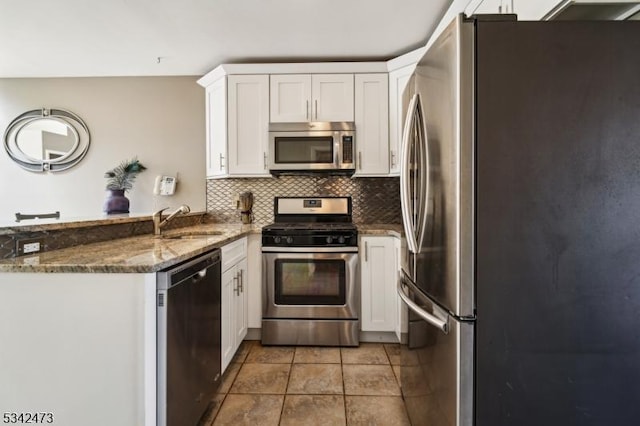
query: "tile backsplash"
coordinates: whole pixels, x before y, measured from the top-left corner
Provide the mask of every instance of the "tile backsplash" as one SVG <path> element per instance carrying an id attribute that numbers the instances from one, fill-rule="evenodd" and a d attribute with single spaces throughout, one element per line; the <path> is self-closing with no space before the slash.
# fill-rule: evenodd
<path id="1" fill-rule="evenodd" d="M 274 196 L 351 196 L 353 201 L 353 219 L 355 223 L 366 224 L 379 223 L 400 224 L 401 220 L 399 185 L 399 178 L 370 178 L 284 176 L 277 178 L 248 178 L 212 179 L 207 181 L 207 210 L 218 222 L 240 222 L 240 213 L 235 207 L 234 200 L 237 194 L 247 191 L 253 192 L 254 201 L 253 210 L 254 223 L 264 225 L 273 222 Z"/>

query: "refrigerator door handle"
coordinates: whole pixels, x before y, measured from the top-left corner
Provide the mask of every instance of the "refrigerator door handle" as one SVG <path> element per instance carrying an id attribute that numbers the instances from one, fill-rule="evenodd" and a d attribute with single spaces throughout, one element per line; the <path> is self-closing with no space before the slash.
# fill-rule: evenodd
<path id="1" fill-rule="evenodd" d="M 425 311 L 410 299 L 408 295 L 404 292 L 402 280 L 398 280 L 397 289 L 398 294 L 404 303 L 414 312 L 427 322 L 441 330 L 444 334 L 448 334 L 449 330 L 448 322 L 429 313 Z"/>
<path id="2" fill-rule="evenodd" d="M 427 136 L 421 100 L 418 94 L 418 98 L 415 107 L 415 117 L 414 121 L 415 129 L 415 139 L 418 144 L 419 167 L 421 171 L 419 183 L 418 187 L 419 203 L 415 227 L 415 231 L 418 250 L 423 247 L 427 225 L 428 213 L 428 206 L 430 194 L 430 173 L 431 173 L 429 161 L 429 141 Z"/>
<path id="3" fill-rule="evenodd" d="M 411 163 L 411 153 L 412 144 L 416 142 L 411 138 L 415 117 L 414 113 L 418 95 L 414 94 L 410 101 L 404 126 L 401 151 L 402 159 L 400 176 L 401 198 L 401 208 L 403 220 L 403 225 L 408 248 L 411 253 L 418 253 L 418 248 L 415 230 L 413 226 L 411 207 L 411 190 L 409 178 Z"/>

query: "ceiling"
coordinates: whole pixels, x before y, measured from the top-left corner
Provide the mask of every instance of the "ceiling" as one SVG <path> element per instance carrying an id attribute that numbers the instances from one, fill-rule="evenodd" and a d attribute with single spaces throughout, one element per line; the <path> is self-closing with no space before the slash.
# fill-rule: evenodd
<path id="1" fill-rule="evenodd" d="M 106 0 L 98 1 L 76 0 L 1 0 L 0 5 L 0 77 L 148 76 L 163 75 L 202 75 L 222 63 L 386 60 L 424 45 L 450 4 L 451 0 L 149 0 Z"/>

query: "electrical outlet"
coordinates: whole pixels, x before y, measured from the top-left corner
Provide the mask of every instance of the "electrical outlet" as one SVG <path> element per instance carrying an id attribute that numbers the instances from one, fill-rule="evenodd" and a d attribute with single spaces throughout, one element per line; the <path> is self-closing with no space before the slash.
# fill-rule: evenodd
<path id="1" fill-rule="evenodd" d="M 42 238 L 33 238 L 29 239 L 16 240 L 16 249 L 17 255 L 21 255 L 40 252 L 44 249 L 44 244 Z"/>
<path id="2" fill-rule="evenodd" d="M 26 265 L 39 265 L 39 261 L 40 259 L 38 255 L 34 255 L 36 256 L 29 256 L 24 258 L 23 263 Z"/>
<path id="3" fill-rule="evenodd" d="M 38 242 L 34 242 L 32 243 L 28 243 L 23 246 L 23 250 L 25 254 L 30 253 L 39 252 L 40 250 L 40 243 Z"/>

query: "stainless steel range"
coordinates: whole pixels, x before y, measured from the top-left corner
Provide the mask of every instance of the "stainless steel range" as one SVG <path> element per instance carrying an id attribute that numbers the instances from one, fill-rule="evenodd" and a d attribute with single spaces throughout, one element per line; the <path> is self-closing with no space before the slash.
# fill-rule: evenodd
<path id="1" fill-rule="evenodd" d="M 359 294 L 357 230 L 352 221 L 352 205 L 350 197 L 276 197 L 274 203 L 275 223 L 264 227 L 262 231 L 263 277 L 263 302 L 262 345 L 301 345 L 358 346 L 360 298 Z"/>

